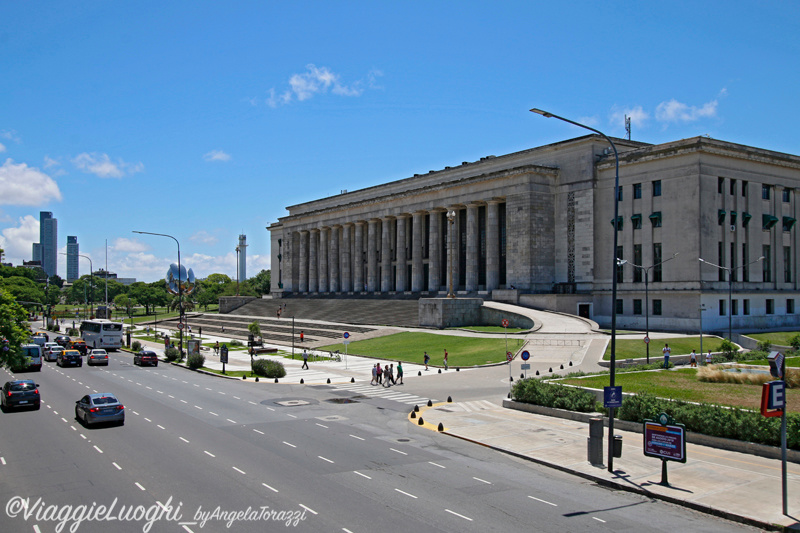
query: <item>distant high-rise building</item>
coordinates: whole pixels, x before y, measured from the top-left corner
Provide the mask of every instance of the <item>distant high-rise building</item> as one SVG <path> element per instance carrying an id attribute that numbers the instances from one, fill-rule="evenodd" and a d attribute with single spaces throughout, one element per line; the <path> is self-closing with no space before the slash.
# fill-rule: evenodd
<path id="1" fill-rule="evenodd" d="M 41 262 L 42 268 L 48 277 L 53 276 L 57 274 L 57 219 L 53 218 L 52 212 L 40 212 L 40 238 L 39 243 L 34 243 L 32 251 L 32 260 Z"/>
<path id="2" fill-rule="evenodd" d="M 67 262 L 66 281 L 72 283 L 80 278 L 79 269 L 79 245 L 77 240 L 77 236 L 67 236 Z"/>
<path id="3" fill-rule="evenodd" d="M 239 243 L 237 247 L 237 251 L 239 252 L 238 271 L 238 280 L 242 281 L 246 280 L 246 247 L 247 247 L 245 235 L 239 235 Z"/>

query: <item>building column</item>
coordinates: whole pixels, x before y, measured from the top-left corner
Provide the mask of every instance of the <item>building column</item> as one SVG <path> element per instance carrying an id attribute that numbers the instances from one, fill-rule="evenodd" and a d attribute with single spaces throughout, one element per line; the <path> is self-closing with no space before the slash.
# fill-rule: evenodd
<path id="1" fill-rule="evenodd" d="M 404 214 L 396 217 L 397 228 L 396 233 L 397 237 L 396 248 L 397 252 L 396 269 L 396 280 L 395 291 L 402 292 L 408 290 L 407 285 L 407 260 L 406 229 L 408 216 Z"/>
<path id="2" fill-rule="evenodd" d="M 447 252 L 447 260 L 448 290 L 451 275 L 454 295 L 459 290 L 460 272 L 460 221 L 462 214 L 461 206 L 451 206 L 448 211 L 455 211 L 455 217 L 452 223 L 446 221 L 448 229 Z"/>
<path id="3" fill-rule="evenodd" d="M 499 288 L 499 267 L 500 263 L 499 248 L 499 201 L 495 200 L 488 201 L 487 212 L 486 245 L 487 246 L 486 263 L 486 288 L 488 292 Z"/>
<path id="4" fill-rule="evenodd" d="M 369 219 L 368 224 L 367 249 L 367 291 L 372 292 L 376 292 L 378 288 L 377 237 L 377 219 Z"/>
<path id="5" fill-rule="evenodd" d="M 424 281 L 423 252 L 423 239 L 425 215 L 427 213 L 418 211 L 413 214 L 412 239 L 411 253 L 412 257 L 412 269 L 411 292 L 420 292 L 424 289 L 423 285 Z"/>
<path id="6" fill-rule="evenodd" d="M 441 212 L 435 210 L 430 212 L 429 241 L 429 282 L 428 291 L 433 292 L 438 292 L 441 285 L 440 273 L 441 267 L 441 248 L 439 239 L 440 233 L 440 229 L 439 225 L 441 217 Z"/>
<path id="7" fill-rule="evenodd" d="M 343 225 L 341 254 L 342 258 L 342 268 L 341 275 L 342 279 L 341 288 L 342 292 L 352 292 L 352 284 L 351 269 L 352 265 L 351 254 L 351 234 L 353 223 L 348 223 Z"/>
<path id="8" fill-rule="evenodd" d="M 311 229 L 309 237 L 309 272 L 308 276 L 309 292 L 316 293 L 319 289 L 318 280 L 319 260 L 318 262 L 319 236 L 319 229 Z"/>
<path id="9" fill-rule="evenodd" d="M 479 235 L 478 204 L 471 203 L 467 205 L 467 222 L 466 226 L 467 230 L 466 261 L 466 285 L 465 289 L 469 292 L 478 291 L 479 267 Z"/>
<path id="10" fill-rule="evenodd" d="M 354 271 L 353 275 L 355 292 L 361 292 L 365 290 L 364 275 L 364 267 L 363 254 L 364 248 L 363 244 L 364 232 L 364 221 L 358 221 L 355 223 L 354 236 L 354 250 L 353 265 Z"/>
<path id="11" fill-rule="evenodd" d="M 329 288 L 330 292 L 340 292 L 339 266 L 340 264 L 339 249 L 339 230 L 341 226 L 336 225 L 331 227 L 330 238 L 329 263 Z"/>
<path id="12" fill-rule="evenodd" d="M 329 255 L 328 252 L 329 247 L 328 236 L 331 229 L 327 227 L 320 228 L 319 237 L 319 247 L 318 276 L 319 292 L 323 293 L 329 291 L 328 260 Z"/>
<path id="13" fill-rule="evenodd" d="M 309 241 L 309 232 L 306 230 L 301 230 L 300 232 L 299 261 L 299 286 L 300 292 L 304 293 L 308 292 L 308 253 L 307 253 Z"/>
<path id="14" fill-rule="evenodd" d="M 392 258 L 391 235 L 391 222 L 394 217 L 384 217 L 382 220 L 381 243 L 381 286 L 380 290 L 385 293 L 393 290 L 392 270 L 391 265 Z"/>

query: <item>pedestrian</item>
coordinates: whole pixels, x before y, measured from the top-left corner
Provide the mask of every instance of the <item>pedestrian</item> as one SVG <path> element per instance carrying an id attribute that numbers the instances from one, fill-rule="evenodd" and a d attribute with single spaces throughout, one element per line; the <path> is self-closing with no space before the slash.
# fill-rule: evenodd
<path id="1" fill-rule="evenodd" d="M 302 356 L 303 358 L 303 364 L 301 368 L 309 369 L 308 364 L 308 354 L 307 350 L 304 349 Z"/>
<path id="2" fill-rule="evenodd" d="M 394 366 L 392 363 L 389 368 L 389 378 L 394 386 L 396 383 L 394 375 Z"/>
<path id="3" fill-rule="evenodd" d="M 444 349 L 444 355 L 443 362 L 445 371 L 449 370 L 448 369 L 448 353 L 446 349 Z"/>
<path id="4" fill-rule="evenodd" d="M 220 346 L 218 341 L 216 341 L 214 347 L 215 356 L 216 355 L 220 354 L 219 353 Z"/>
<path id="5" fill-rule="evenodd" d="M 671 354 L 671 350 L 669 347 L 668 343 L 665 343 L 665 347 L 661 350 L 664 356 L 664 368 L 667 369 L 669 368 L 669 359 Z"/>
<path id="6" fill-rule="evenodd" d="M 690 355 L 690 363 L 691 367 L 696 367 L 697 365 L 697 355 L 694 349 L 693 349 Z"/>
<path id="7" fill-rule="evenodd" d="M 377 384 L 382 384 L 382 369 L 380 363 L 377 363 L 376 368 Z"/>
<path id="8" fill-rule="evenodd" d="M 424 351 L 424 356 L 423 360 L 425 365 L 425 369 L 426 371 L 429 370 L 428 367 L 428 365 L 430 358 L 426 351 L 425 353 Z"/>
<path id="9" fill-rule="evenodd" d="M 280 306 L 277 310 L 277 318 L 280 319 L 281 315 L 281 308 Z"/>
<path id="10" fill-rule="evenodd" d="M 188 331 L 190 335 L 192 333 L 192 329 L 190 324 L 188 327 Z"/>
<path id="11" fill-rule="evenodd" d="M 301 343 L 304 342 L 304 333 L 301 329 L 300 333 L 299 338 L 300 336 L 300 341 Z"/>
<path id="12" fill-rule="evenodd" d="M 371 385 L 373 385 L 377 383 L 377 378 L 376 373 L 377 375 L 376 366 L 378 365 L 373 365 L 372 370 L 371 369 L 372 376 Z"/>
<path id="13" fill-rule="evenodd" d="M 398 361 L 397 372 L 397 378 L 399 382 L 399 384 L 403 385 L 403 369 L 400 361 Z"/>
<path id="14" fill-rule="evenodd" d="M 387 387 L 391 386 L 390 379 L 389 365 L 384 365 L 383 386 Z"/>
<path id="15" fill-rule="evenodd" d="M 221 329 L 224 334 L 225 330 L 225 328 L 224 324 L 221 328 Z"/>
<path id="16" fill-rule="evenodd" d="M 710 365 L 712 362 L 712 353 L 711 349 L 709 349 L 707 354 L 706 355 L 706 365 Z"/>

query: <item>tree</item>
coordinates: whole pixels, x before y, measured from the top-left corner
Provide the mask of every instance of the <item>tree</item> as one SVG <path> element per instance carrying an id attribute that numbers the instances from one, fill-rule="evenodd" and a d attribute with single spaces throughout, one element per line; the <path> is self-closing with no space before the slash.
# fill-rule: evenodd
<path id="1" fill-rule="evenodd" d="M 215 291 L 209 288 L 200 288 L 198 293 L 196 289 L 196 301 L 198 305 L 203 307 L 207 311 L 209 305 L 212 305 L 218 303 L 218 296 Z"/>
<path id="2" fill-rule="evenodd" d="M 129 286 L 127 294 L 141 305 L 145 306 L 145 314 L 151 314 L 151 309 L 156 306 L 165 305 L 168 300 L 164 282 L 156 282 L 157 287 L 152 284 L 147 284 L 143 282 L 136 282 Z"/>
<path id="3" fill-rule="evenodd" d="M 269 270 L 262 269 L 257 275 L 249 279 L 250 284 L 257 294 L 259 296 L 270 293 L 271 285 L 271 271 Z"/>
<path id="4" fill-rule="evenodd" d="M 19 302 L 31 302 L 41 304 L 45 304 L 45 295 L 43 286 L 26 277 L 16 276 L 9 277 L 0 279 L 0 286 L 9 292 L 14 299 Z"/>
<path id="5" fill-rule="evenodd" d="M 127 316 L 131 317 L 133 314 L 133 309 L 138 305 L 135 299 L 131 298 L 126 294 L 118 294 L 114 300 L 114 304 L 115 304 L 117 308 L 123 310 Z"/>
<path id="6" fill-rule="evenodd" d="M 0 364 L 10 368 L 18 368 L 24 364 L 24 356 L 20 347 L 27 342 L 30 333 L 26 325 L 27 315 L 25 310 L 7 290 L 0 288 Z"/>

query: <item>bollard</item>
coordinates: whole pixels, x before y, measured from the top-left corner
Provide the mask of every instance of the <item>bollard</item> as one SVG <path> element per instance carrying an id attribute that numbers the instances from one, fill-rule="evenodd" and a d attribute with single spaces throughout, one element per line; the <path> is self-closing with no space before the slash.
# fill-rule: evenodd
<path id="1" fill-rule="evenodd" d="M 418 405 L 415 405 L 414 410 L 414 412 L 419 412 L 419 408 Z"/>
<path id="2" fill-rule="evenodd" d="M 275 378 L 274 381 L 274 383 L 279 383 L 278 378 Z"/>
<path id="3" fill-rule="evenodd" d="M 424 422 L 422 417 L 420 417 L 418 423 L 418 425 L 424 425 Z"/>
<path id="4" fill-rule="evenodd" d="M 245 376 L 244 374 L 242 377 L 243 380 L 246 380 L 247 378 L 246 374 Z"/>
<path id="5" fill-rule="evenodd" d="M 442 372 L 442 370 L 440 369 L 438 369 L 438 373 L 441 374 Z"/>
<path id="6" fill-rule="evenodd" d="M 536 370 L 535 376 L 536 374 L 537 376 L 540 375 L 539 370 Z"/>
<path id="7" fill-rule="evenodd" d="M 456 371 L 459 372 L 460 372 L 460 368 L 458 367 L 456 367 Z"/>
<path id="8" fill-rule="evenodd" d="M 509 379 L 510 382 L 513 382 L 513 377 L 510 376 Z"/>
<path id="9" fill-rule="evenodd" d="M 418 376 L 421 376 L 422 375 L 420 370 L 419 372 L 418 370 Z"/>
<path id="10" fill-rule="evenodd" d="M 329 377 L 327 380 L 327 384 L 330 384 L 331 382 Z"/>
<path id="11" fill-rule="evenodd" d="M 416 418 L 416 414 L 413 410 L 410 415 L 410 418 Z"/>
<path id="12" fill-rule="evenodd" d="M 509 392 L 507 396 L 508 399 L 511 399 L 511 392 Z"/>
<path id="13" fill-rule="evenodd" d="M 569 363 L 569 366 L 573 366 L 573 364 L 571 360 Z"/>
<path id="14" fill-rule="evenodd" d="M 562 370 L 564 369 L 564 365 L 562 363 L 560 366 L 561 371 Z"/>
<path id="15" fill-rule="evenodd" d="M 430 407 L 432 406 L 432 401 L 429 399 L 427 403 L 427 406 Z"/>
<path id="16" fill-rule="evenodd" d="M 301 377 L 300 384 L 304 384 L 304 379 L 302 378 Z"/>
<path id="17" fill-rule="evenodd" d="M 448 395 L 447 401 L 448 403 L 452 403 L 452 398 L 449 396 Z"/>
<path id="18" fill-rule="evenodd" d="M 444 431 L 444 428 L 443 423 L 440 422 L 437 429 L 438 429 L 439 433 L 440 432 Z"/>
<path id="19" fill-rule="evenodd" d="M 552 367 L 550 367 L 549 370 L 550 373 L 554 372 L 553 371 Z"/>
<path id="20" fill-rule="evenodd" d="M 590 464 L 602 466 L 603 462 L 603 418 L 590 418 L 589 423 L 589 431 L 590 435 L 587 440 L 587 458 Z"/>
<path id="21" fill-rule="evenodd" d="M 524 379 L 524 375 L 522 372 L 520 375 L 520 379 Z"/>
<path id="22" fill-rule="evenodd" d="M 354 377 L 351 377 L 351 383 L 355 383 L 355 381 Z"/>
<path id="23" fill-rule="evenodd" d="M 257 375 L 255 378 L 255 382 L 259 382 L 259 378 Z"/>

